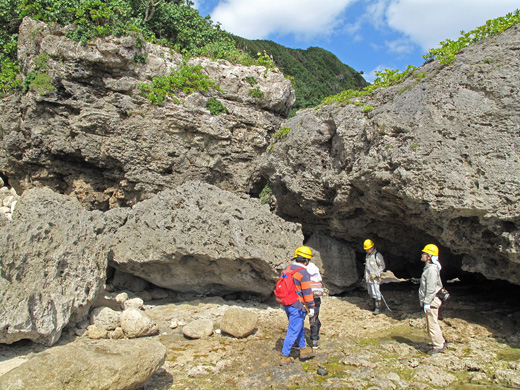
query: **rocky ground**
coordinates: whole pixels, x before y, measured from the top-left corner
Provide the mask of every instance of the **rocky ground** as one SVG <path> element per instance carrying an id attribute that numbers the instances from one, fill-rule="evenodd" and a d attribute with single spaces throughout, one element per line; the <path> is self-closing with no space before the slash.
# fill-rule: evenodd
<path id="1" fill-rule="evenodd" d="M 430 356 L 426 353 L 430 347 L 417 299 L 417 286 L 407 282 L 383 285 L 383 292 L 391 310 L 375 317 L 369 310 L 366 292 L 360 290 L 351 292 L 340 297 L 324 297 L 320 317 L 322 322 L 321 345 L 314 358 L 280 367 L 278 363 L 287 322 L 284 312 L 273 302 L 257 302 L 204 297 L 186 300 L 173 299 L 148 303 L 145 310 L 159 325 L 161 334 L 155 337 L 167 347 L 167 357 L 163 367 L 139 390 L 196 389 L 319 389 L 323 388 L 352 389 L 501 389 L 520 387 L 520 313 L 517 302 L 520 290 L 511 287 L 507 292 L 503 286 L 492 284 L 477 286 L 448 285 L 453 297 L 441 310 L 441 323 L 448 345 L 446 354 Z M 226 310 L 233 306 L 248 308 L 258 315 L 257 331 L 247 338 L 237 339 L 219 333 L 219 322 Z M 0 347 L 0 374 L 18 365 L 36 352 L 43 351 L 46 347 L 26 342 L 21 342 L 13 345 Z M 181 329 L 182 325 L 196 319 L 212 319 L 215 325 L 215 333 L 210 337 L 192 340 L 183 337 Z M 59 344 L 74 342 L 72 334 L 63 337 Z M 326 370 L 326 375 L 317 374 L 320 368 Z M 292 355 L 297 358 L 298 350 L 293 350 Z M 172 322 L 181 326 L 172 328 Z"/>

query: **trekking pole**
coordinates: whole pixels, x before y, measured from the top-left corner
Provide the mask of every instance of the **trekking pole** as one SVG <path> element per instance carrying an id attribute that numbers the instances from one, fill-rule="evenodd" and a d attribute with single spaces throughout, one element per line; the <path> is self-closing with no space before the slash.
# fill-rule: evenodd
<path id="1" fill-rule="evenodd" d="M 381 297 L 385 305 L 390 312 L 392 312 L 392 311 L 389 307 L 383 295 L 381 293 Z"/>

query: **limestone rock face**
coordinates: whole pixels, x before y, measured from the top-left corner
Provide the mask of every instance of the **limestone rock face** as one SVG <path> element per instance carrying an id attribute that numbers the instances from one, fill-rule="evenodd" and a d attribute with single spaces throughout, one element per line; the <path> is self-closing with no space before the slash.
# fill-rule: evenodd
<path id="1" fill-rule="evenodd" d="M 131 208 L 114 235 L 106 235 L 111 249 L 110 264 L 115 268 L 140 277 L 158 286 L 178 291 L 220 295 L 237 291 L 246 291 L 266 296 L 272 293 L 279 271 L 287 264 L 295 248 L 301 245 L 303 238 L 300 225 L 284 221 L 271 213 L 267 205 L 261 205 L 257 199 L 244 199 L 209 184 L 198 182 L 188 182 L 174 190 L 163 191 L 153 198 L 139 203 Z"/>
<path id="2" fill-rule="evenodd" d="M 285 221 L 270 212 L 269 207 L 254 199 L 245 199 L 206 183 L 189 182 L 173 190 L 163 191 L 153 198 L 139 203 L 132 208 L 122 207 L 104 212 L 84 210 L 76 199 L 55 193 L 49 189 L 34 189 L 26 191 L 19 200 L 12 220 L 0 226 L 0 303 L 4 309 L 0 322 L 0 343 L 12 343 L 24 338 L 51 345 L 59 339 L 62 329 L 72 321 L 86 316 L 91 306 L 104 301 L 106 272 L 109 263 L 120 271 L 126 272 L 161 287 L 177 291 L 205 294 L 223 294 L 240 291 L 252 293 L 266 297 L 271 294 L 279 271 L 289 260 L 294 249 L 303 242 L 301 225 Z M 145 319 L 129 316 L 126 309 L 120 321 L 127 337 L 138 337 L 155 333 L 157 329 Z M 112 329 L 117 326 L 118 314 L 107 308 L 94 310 L 93 317 L 99 329 Z M 137 298 L 124 300 L 119 299 L 125 309 L 142 307 L 144 300 Z"/>
<path id="3" fill-rule="evenodd" d="M 48 189 L 33 189 L 24 193 L 18 202 L 12 221 L 0 227 L 1 276 L 0 281 L 0 304 L 2 311 L 0 318 L 0 343 L 10 344 L 22 339 L 27 339 L 51 345 L 59 338 L 63 329 L 72 318 L 86 315 L 95 296 L 102 288 L 106 275 L 107 259 L 106 252 L 96 242 L 97 213 L 88 212 L 82 209 L 78 201 L 72 198 L 54 193 Z"/>
<path id="4" fill-rule="evenodd" d="M 49 26 L 26 18 L 20 27 L 18 49 L 23 74 L 34 71 L 36 59 L 46 58 L 47 72 L 55 89 L 45 94 L 32 92 L 2 100 L 0 104 L 3 115 L 0 119 L 0 169 L 20 194 L 26 189 L 36 186 L 48 186 L 61 193 L 76 196 L 86 207 L 104 210 L 122 205 L 130 205 L 151 197 L 159 191 L 175 187 L 188 180 L 201 180 L 238 194 L 259 194 L 266 181 L 258 175 L 257 168 L 260 156 L 293 104 L 295 97 L 290 83 L 278 70 L 267 70 L 263 67 L 248 67 L 200 58 L 190 60 L 189 66 L 202 66 L 202 73 L 220 86 L 221 90 L 188 95 L 178 94 L 179 104 L 168 98 L 162 106 L 156 106 L 140 94 L 139 84 L 179 69 L 183 60 L 180 55 L 145 42 L 141 48 L 134 37 L 109 37 L 97 39 L 85 45 L 65 37 L 66 27 Z M 218 99 L 228 112 L 213 116 L 205 106 L 211 97 Z M 255 98 L 250 95 L 251 85 L 247 80 L 255 80 L 264 97 Z M 137 63 L 134 59 L 146 53 L 146 64 Z"/>
<path id="5" fill-rule="evenodd" d="M 276 197 L 279 215 L 287 219 L 301 222 L 305 234 L 320 232 L 351 243 L 361 254 L 363 240 L 370 237 L 395 271 L 420 266 L 418 257 L 425 244 L 434 243 L 440 245 L 440 259 L 448 272 L 450 268 L 480 273 L 488 278 L 520 283 L 520 176 L 518 152 L 520 148 L 520 58 L 517 53 L 520 30 L 518 25 L 498 36 L 490 38 L 463 50 L 452 65 L 446 66 L 434 61 L 419 68 L 402 83 L 392 87 L 380 89 L 366 102 L 367 109 L 350 104 L 344 106 L 334 105 L 302 111 L 282 125 L 291 128 L 286 137 L 280 138 L 264 156 L 261 172 L 269 178 L 271 189 Z"/>
<path id="6" fill-rule="evenodd" d="M 311 248 L 313 253 L 312 262 L 316 264 L 320 270 L 324 286 L 332 296 L 345 291 L 355 286 L 359 279 L 356 263 L 356 258 L 355 253 L 351 246 L 329 236 L 319 233 L 314 233 L 305 244 Z"/>
<path id="7" fill-rule="evenodd" d="M 75 343 L 68 345 L 54 348 L 36 355 L 24 363 L 0 377 L 0 388 L 7 390 L 52 390 L 65 388 L 73 390 L 96 389 L 116 390 L 123 389 L 136 389 L 150 378 L 164 363 L 166 356 L 166 348 L 158 341 L 150 339 L 137 339 L 133 340 L 99 340 L 86 343 Z"/>

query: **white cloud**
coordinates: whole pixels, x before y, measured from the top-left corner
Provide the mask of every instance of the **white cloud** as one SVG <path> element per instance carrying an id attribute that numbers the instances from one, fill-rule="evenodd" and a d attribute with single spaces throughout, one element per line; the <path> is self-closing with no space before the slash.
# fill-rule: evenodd
<path id="1" fill-rule="evenodd" d="M 395 54 L 408 54 L 414 51 L 414 46 L 413 44 L 409 39 L 405 38 L 401 38 L 395 40 L 389 41 L 385 41 L 385 44 L 389 52 Z"/>
<path id="2" fill-rule="evenodd" d="M 215 8 L 211 14 L 213 21 L 220 22 L 225 30 L 242 37 L 250 39 L 260 39 L 265 38 L 270 34 L 292 34 L 303 39 L 307 39 L 317 36 L 328 36 L 340 23 L 341 15 L 349 4 L 358 0 L 322 0 L 317 2 L 312 0 L 224 0 Z"/>
<path id="3" fill-rule="evenodd" d="M 488 20 L 503 16 L 520 7 L 518 0 L 393 0 L 389 6 L 386 14 L 388 25 L 394 29 L 402 32 L 425 51 L 431 48 L 437 47 L 440 42 L 446 39 L 457 39 L 460 35 L 460 30 L 469 31 L 484 24 Z"/>

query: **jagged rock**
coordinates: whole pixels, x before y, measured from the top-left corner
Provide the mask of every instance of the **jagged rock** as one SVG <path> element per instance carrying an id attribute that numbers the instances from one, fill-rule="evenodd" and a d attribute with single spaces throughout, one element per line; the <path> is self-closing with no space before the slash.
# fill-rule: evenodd
<path id="1" fill-rule="evenodd" d="M 125 310 L 121 316 L 120 322 L 124 335 L 129 338 L 133 338 L 144 337 L 154 335 L 158 333 L 159 329 L 156 323 L 144 312 L 134 308 L 130 308 Z"/>
<path id="2" fill-rule="evenodd" d="M 210 336 L 213 334 L 213 321 L 208 319 L 198 319 L 200 320 L 195 320 L 185 325 L 182 330 L 184 335 L 189 338 L 193 339 L 197 339 Z"/>
<path id="3" fill-rule="evenodd" d="M 222 332 L 237 338 L 243 338 L 250 335 L 254 332 L 259 317 L 253 312 L 246 309 L 236 308 L 229 308 L 224 314 L 220 324 L 220 328 Z"/>
<path id="4" fill-rule="evenodd" d="M 390 269 L 420 274 L 421 265 L 417 256 L 426 243 L 437 243 L 440 247 L 440 258 L 446 278 L 452 270 L 477 272 L 491 279 L 501 279 L 520 284 L 520 201 L 520 177 L 518 170 L 520 107 L 520 59 L 518 52 L 520 28 L 518 24 L 498 36 L 489 38 L 462 50 L 453 64 L 446 66 L 436 61 L 424 65 L 401 83 L 391 87 L 378 89 L 366 102 L 367 110 L 353 104 L 324 106 L 317 109 L 303 110 L 283 124 L 291 129 L 285 137 L 280 137 L 264 155 L 260 172 L 268 178 L 277 202 L 277 213 L 285 219 L 302 222 L 304 234 L 309 235 L 318 231 L 349 243 L 361 254 L 363 239 L 372 238 L 387 261 Z"/>
<path id="5" fill-rule="evenodd" d="M 116 329 L 120 325 L 121 312 L 113 310 L 107 307 L 101 307 L 93 309 L 90 315 L 90 323 L 108 331 Z"/>
<path id="6" fill-rule="evenodd" d="M 32 91 L 0 101 L 2 116 L 0 120 L 0 170 L 19 193 L 34 186 L 48 186 L 63 193 L 74 195 L 87 207 L 106 210 L 121 205 L 132 205 L 163 190 L 176 187 L 187 180 L 202 180 L 241 195 L 259 194 L 266 182 L 257 173 L 258 159 L 296 99 L 291 84 L 280 71 L 257 66 L 249 67 L 201 58 L 193 58 L 187 64 L 202 66 L 202 72 L 219 85 L 221 90 L 177 96 L 181 103 L 168 100 L 161 106 L 155 106 L 140 94 L 138 84 L 179 69 L 183 60 L 182 55 L 144 41 L 141 47 L 136 44 L 136 37 L 107 37 L 95 39 L 84 44 L 70 40 L 65 34 L 67 27 L 53 26 L 25 18 L 20 26 L 18 46 L 20 65 L 24 74 L 33 71 L 36 59 L 44 53 L 48 56 L 47 66 L 55 91 L 44 96 Z M 205 106 L 211 97 L 217 98 L 229 112 L 213 116 Z M 249 94 L 251 78 L 255 80 L 264 97 L 256 99 Z M 133 58 L 147 52 L 147 62 L 139 65 Z"/>
<path id="7" fill-rule="evenodd" d="M 247 291 L 266 296 L 271 294 L 279 272 L 303 240 L 299 225 L 287 222 L 271 214 L 267 205 L 262 205 L 255 199 L 244 199 L 211 185 L 198 182 L 189 182 L 173 190 L 163 191 L 153 198 L 139 203 L 132 208 L 113 237 L 109 237 L 111 250 L 111 266 L 140 277 L 158 286 L 178 291 L 221 295 L 236 291 Z"/>
<path id="8" fill-rule="evenodd" d="M 88 212 L 82 209 L 78 201 L 69 197 L 57 194 L 48 189 L 35 189 L 25 192 L 19 201 L 12 221 L 0 227 L 0 266 L 2 273 L 0 280 L 0 305 L 3 309 L 3 313 L 0 317 L 0 343 L 12 343 L 22 339 L 27 339 L 51 345 L 57 341 L 63 329 L 72 319 L 86 316 L 92 302 L 103 286 L 107 264 L 107 254 L 97 242 L 96 220 L 99 215 Z"/>
<path id="9" fill-rule="evenodd" d="M 0 299 L 6 314 L 0 318 L 0 343 L 11 343 L 23 339 L 50 344 L 56 343 L 64 326 L 86 317 L 91 306 L 110 301 L 112 309 L 135 307 L 143 308 L 142 298 L 129 299 L 126 293 L 111 299 L 103 289 L 109 258 L 114 266 L 135 274 L 165 288 L 188 292 L 223 293 L 237 291 L 252 292 L 267 297 L 271 292 L 279 270 L 303 239 L 299 225 L 286 222 L 270 213 L 269 208 L 256 200 L 246 200 L 208 184 L 189 182 L 173 191 L 166 191 L 144 204 L 102 212 L 84 210 L 74 198 L 56 194 L 49 189 L 34 189 L 24 193 L 16 210 L 14 220 L 0 227 L 1 267 L 4 277 L 0 278 Z M 122 326 L 129 338 L 155 333 L 154 326 Z M 152 294 L 146 290 L 140 293 L 152 298 Z"/>
<path id="10" fill-rule="evenodd" d="M 100 340 L 87 343 L 78 343 L 57 347 L 38 354 L 0 377 L 0 388 L 7 390 L 52 390 L 66 388 L 72 390 L 95 389 L 117 390 L 124 389 L 136 389 L 150 378 L 164 363 L 166 356 L 166 349 L 160 342 L 150 339 L 140 339 L 136 340 Z"/>

